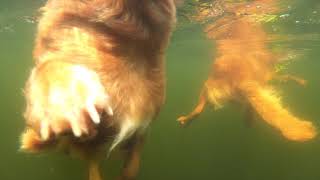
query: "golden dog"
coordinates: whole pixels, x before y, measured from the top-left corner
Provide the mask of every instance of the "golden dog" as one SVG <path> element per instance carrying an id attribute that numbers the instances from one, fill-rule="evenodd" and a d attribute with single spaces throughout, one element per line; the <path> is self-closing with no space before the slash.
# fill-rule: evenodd
<path id="1" fill-rule="evenodd" d="M 49 0 L 41 10 L 42 16 L 39 23 L 34 54 L 36 64 L 27 82 L 25 90 L 27 105 L 25 115 L 27 127 L 21 138 L 21 148 L 26 151 L 33 152 L 39 152 L 50 149 L 57 149 L 70 152 L 78 155 L 89 162 L 89 180 L 101 180 L 98 164 L 105 154 L 120 144 L 126 155 L 125 165 L 120 179 L 131 179 L 136 176 L 139 164 L 139 154 L 146 128 L 155 117 L 164 101 L 165 87 L 164 57 L 171 33 L 176 20 L 176 6 L 174 0 Z"/>
<path id="2" fill-rule="evenodd" d="M 200 114 L 208 101 L 216 108 L 221 107 L 226 101 L 235 100 L 249 106 L 250 112 L 257 112 L 261 117 L 265 121 L 277 129 L 288 139 L 298 141 L 303 141 L 308 140 L 314 137 L 316 133 L 315 129 L 311 122 L 299 119 L 286 109 L 283 106 L 275 90 L 268 82 L 273 79 L 293 80 L 301 84 L 306 84 L 303 79 L 288 75 L 278 77 L 275 73 L 275 67 L 279 60 L 266 46 L 267 36 L 263 29 L 261 24 L 252 20 L 250 14 L 255 14 L 260 11 L 263 13 L 274 10 L 270 4 L 273 0 L 258 0 L 251 2 L 254 4 L 240 4 L 229 9 L 233 15 L 222 19 L 208 26 L 207 30 L 209 38 L 214 38 L 216 41 L 218 56 L 213 63 L 209 77 L 205 83 L 197 106 L 189 115 L 179 117 L 178 120 L 183 125 Z M 262 3 L 258 7 L 257 3 Z"/>

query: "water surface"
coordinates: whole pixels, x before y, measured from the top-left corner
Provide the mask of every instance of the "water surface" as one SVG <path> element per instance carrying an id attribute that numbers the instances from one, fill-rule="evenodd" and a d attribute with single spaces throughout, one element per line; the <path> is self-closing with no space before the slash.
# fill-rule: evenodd
<path id="1" fill-rule="evenodd" d="M 196 103 L 199 91 L 208 74 L 214 47 L 204 36 L 201 25 L 186 22 L 179 25 L 173 36 L 167 55 L 167 101 L 156 121 L 152 124 L 144 150 L 139 180 L 156 180 L 160 179 L 173 180 L 179 179 L 188 180 L 209 179 L 232 180 L 318 180 L 320 176 L 320 137 L 305 143 L 291 142 L 283 138 L 280 133 L 270 127 L 260 119 L 253 123 L 253 127 L 247 127 L 244 122 L 245 118 L 242 108 L 236 105 L 228 104 L 225 108 L 218 111 L 208 108 L 189 128 L 180 128 L 176 120 L 179 115 L 190 111 Z M 31 179 L 36 180 L 58 180 L 85 179 L 85 164 L 78 160 L 59 154 L 30 155 L 19 152 L 19 136 L 23 129 L 24 122 L 22 114 L 24 108 L 23 87 L 32 66 L 32 52 L 35 29 L 35 24 L 32 17 L 37 14 L 37 10 L 44 1 L 17 1 L 1 0 L 0 5 L 0 67 L 1 97 L 0 101 L 1 113 L 0 180 L 9 180 Z M 306 119 L 313 121 L 316 126 L 320 128 L 320 78 L 319 74 L 320 66 L 320 2 L 316 0 L 301 0 L 293 2 L 284 14 L 288 14 L 283 19 L 266 25 L 269 30 L 279 34 L 284 34 L 290 36 L 291 40 L 280 40 L 273 42 L 271 46 L 278 48 L 289 49 L 298 54 L 294 61 L 288 67 L 287 71 L 305 78 L 308 82 L 307 86 L 303 88 L 293 83 L 277 84 L 286 106 L 297 115 Z M 108 172 L 110 177 L 117 174 L 119 165 L 117 155 L 104 163 L 104 173 Z"/>

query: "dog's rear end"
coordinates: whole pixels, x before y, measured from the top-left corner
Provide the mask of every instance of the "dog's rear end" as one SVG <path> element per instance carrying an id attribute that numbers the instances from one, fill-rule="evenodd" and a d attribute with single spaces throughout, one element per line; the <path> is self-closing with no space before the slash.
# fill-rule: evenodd
<path id="1" fill-rule="evenodd" d="M 102 0 L 88 1 L 72 0 L 68 1 L 50 0 L 42 10 L 44 14 L 40 20 L 34 53 L 36 64 L 27 83 L 25 92 L 27 100 L 27 109 L 25 115 L 28 125 L 25 132 L 22 136 L 21 148 L 27 151 L 40 152 L 49 149 L 61 149 L 69 151 L 91 162 L 90 179 L 95 180 L 100 179 L 97 163 L 108 151 L 107 144 L 109 145 L 110 150 L 120 144 L 126 151 L 126 162 L 121 178 L 126 179 L 133 178 L 137 173 L 139 162 L 139 155 L 143 142 L 143 136 L 148 125 L 155 117 L 164 101 L 165 82 L 164 71 L 164 55 L 175 20 L 175 5 L 173 0 Z"/>

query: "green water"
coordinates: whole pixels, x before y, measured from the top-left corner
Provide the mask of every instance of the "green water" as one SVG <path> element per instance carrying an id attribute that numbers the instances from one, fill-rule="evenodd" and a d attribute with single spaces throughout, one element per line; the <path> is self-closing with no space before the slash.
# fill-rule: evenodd
<path id="1" fill-rule="evenodd" d="M 240 106 L 230 104 L 218 111 L 208 108 L 189 128 L 181 128 L 176 121 L 177 117 L 183 113 L 189 112 L 197 101 L 198 94 L 204 81 L 207 77 L 212 55 L 212 46 L 205 38 L 200 25 L 188 23 L 179 25 L 173 36 L 167 55 L 167 101 L 156 121 L 151 126 L 142 157 L 142 164 L 138 179 L 143 180 L 191 180 L 206 179 L 229 180 L 320 180 L 320 137 L 305 143 L 299 143 L 287 141 L 275 130 L 259 119 L 250 128 L 244 124 L 245 117 Z M 19 143 L 19 135 L 22 131 L 24 124 L 22 114 L 24 107 L 24 101 L 22 88 L 32 66 L 32 52 L 35 29 L 35 24 L 29 21 L 43 1 L 17 1 L 1 0 L 0 5 L 0 101 L 1 122 L 0 127 L 0 180 L 20 180 L 24 179 L 41 180 L 62 180 L 85 179 L 85 164 L 78 160 L 59 154 L 28 155 L 18 151 Z M 297 115 L 313 121 L 320 130 L 320 78 L 319 74 L 320 68 L 320 2 L 316 0 L 300 0 L 294 2 L 287 11 L 291 16 L 282 20 L 268 24 L 269 29 L 274 29 L 276 33 L 289 34 L 295 37 L 304 37 L 289 41 L 283 41 L 275 42 L 271 45 L 276 48 L 285 48 L 293 50 L 299 54 L 295 61 L 288 68 L 288 72 L 304 77 L 308 81 L 308 85 L 303 88 L 293 83 L 277 84 L 282 93 L 283 99 L 287 107 Z M 106 175 L 113 176 L 119 171 L 119 158 L 115 156 L 105 162 L 103 169 Z"/>

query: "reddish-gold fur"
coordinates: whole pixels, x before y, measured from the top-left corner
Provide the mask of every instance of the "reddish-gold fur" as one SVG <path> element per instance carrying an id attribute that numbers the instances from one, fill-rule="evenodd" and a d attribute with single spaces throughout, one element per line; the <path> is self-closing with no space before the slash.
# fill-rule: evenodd
<path id="1" fill-rule="evenodd" d="M 183 124 L 194 118 L 202 112 L 207 102 L 209 102 L 217 108 L 223 105 L 225 101 L 235 100 L 249 106 L 250 111 L 255 111 L 269 124 L 280 131 L 287 139 L 298 141 L 303 141 L 311 139 L 316 135 L 315 128 L 311 122 L 295 117 L 291 112 L 284 108 L 272 85 L 268 82 L 274 78 L 279 78 L 285 80 L 291 79 L 301 84 L 305 84 L 305 80 L 292 76 L 277 77 L 275 73 L 275 65 L 279 60 L 266 46 L 267 36 L 260 23 L 249 16 L 260 12 L 262 14 L 275 11 L 274 0 L 257 0 L 250 3 L 231 6 L 227 9 L 234 14 L 210 25 L 207 29 L 208 36 L 216 40 L 218 56 L 213 62 L 212 69 L 200 95 L 199 103 L 191 113 L 185 116 L 181 116 L 178 120 Z"/>
<path id="2" fill-rule="evenodd" d="M 26 86 L 27 109 L 25 115 L 28 126 L 22 137 L 22 149 L 35 152 L 53 148 L 60 148 L 73 151 L 90 161 L 101 158 L 100 154 L 107 152 L 106 144 L 114 141 L 126 124 L 134 124 L 133 128 L 119 140 L 129 142 L 125 147 L 129 150 L 127 161 L 122 175 L 123 179 L 135 177 L 137 171 L 139 152 L 145 128 L 156 115 L 164 101 L 165 89 L 164 62 L 164 55 L 175 20 L 175 5 L 173 0 L 79 0 L 49 0 L 41 10 L 43 14 L 39 23 L 34 54 L 36 64 Z M 109 96 L 108 101 L 113 111 L 113 115 L 103 112 L 103 103 L 98 97 L 95 109 L 100 113 L 101 123 L 97 125 L 91 122 L 90 117 L 82 105 L 90 94 L 90 83 L 97 85 L 97 92 L 105 93 Z M 78 112 L 78 117 L 73 117 L 77 122 L 82 134 L 81 138 L 73 136 L 70 123 L 65 116 L 71 108 Z M 93 163 L 90 176 L 91 180 L 100 178 Z M 89 77 L 81 77 L 81 73 L 76 72 L 80 69 L 87 73 Z M 47 123 L 45 131 L 42 125 L 45 118 Z M 86 78 L 91 78 L 92 82 L 85 82 Z M 104 89 L 99 89 L 99 82 L 103 85 Z M 41 137 L 41 132 L 45 138 Z M 75 78 L 79 78 L 76 82 Z"/>

